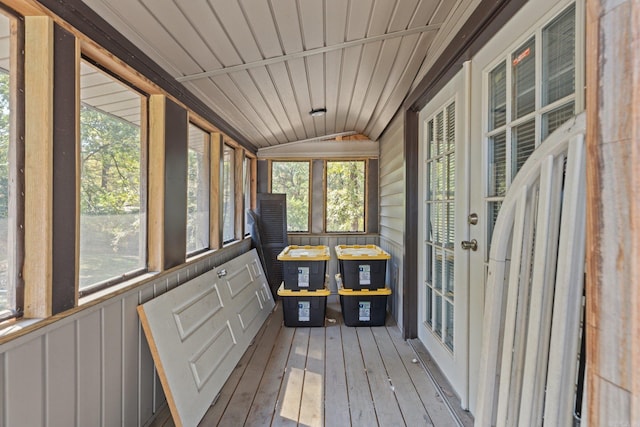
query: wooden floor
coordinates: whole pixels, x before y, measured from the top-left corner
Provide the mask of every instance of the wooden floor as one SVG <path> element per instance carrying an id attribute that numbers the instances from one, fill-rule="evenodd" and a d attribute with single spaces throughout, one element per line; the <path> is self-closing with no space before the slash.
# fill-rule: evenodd
<path id="1" fill-rule="evenodd" d="M 325 327 L 313 328 L 290 328 L 283 325 L 281 305 L 279 303 L 235 369 L 201 422 L 200 426 L 370 426 L 455 426 L 459 425 L 411 346 L 402 339 L 400 331 L 389 317 L 386 327 L 348 327 L 343 324 L 339 303 L 332 295 L 328 300 Z M 169 411 L 165 409 L 151 426 L 174 427 Z"/>

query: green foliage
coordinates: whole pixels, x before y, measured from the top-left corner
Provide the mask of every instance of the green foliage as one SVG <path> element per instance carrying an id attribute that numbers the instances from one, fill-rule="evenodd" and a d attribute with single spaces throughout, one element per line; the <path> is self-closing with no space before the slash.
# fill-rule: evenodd
<path id="1" fill-rule="evenodd" d="M 0 313 L 4 310 L 13 308 L 15 303 L 12 288 L 12 284 L 8 275 L 9 264 L 8 241 L 8 230 L 9 204 L 10 190 L 9 186 L 10 180 L 9 150 L 10 144 L 10 79 L 9 74 L 5 71 L 0 70 L 0 236 L 3 236 L 0 240 Z"/>
<path id="2" fill-rule="evenodd" d="M 326 204 L 326 232 L 364 232 L 365 180 L 365 161 L 327 161 Z M 309 231 L 310 166 L 308 161 L 273 161 L 272 166 L 272 193 L 285 193 L 287 197 L 287 217 L 288 231 Z"/>
<path id="3" fill-rule="evenodd" d="M 328 161 L 327 165 L 326 204 L 326 232 L 353 232 L 364 231 L 365 176 L 365 161 Z"/>
<path id="4" fill-rule="evenodd" d="M 86 214 L 120 214 L 136 212 L 140 210 L 140 128 L 117 117 L 105 113 L 84 105 L 81 108 L 81 162 L 82 167 L 81 190 L 81 213 Z"/>
<path id="5" fill-rule="evenodd" d="M 200 152 L 190 149 L 188 151 L 188 175 L 187 198 L 187 251 L 190 252 L 208 246 L 208 239 L 209 187 L 208 183 L 209 177 L 207 160 Z"/>
<path id="6" fill-rule="evenodd" d="M 235 174 L 234 149 L 225 145 L 223 163 L 223 240 L 226 242 L 234 239 L 235 223 L 234 224 L 235 206 L 235 197 L 234 176 Z"/>
<path id="7" fill-rule="evenodd" d="M 287 227 L 288 231 L 309 231 L 309 194 L 310 172 L 309 162 L 272 162 L 272 193 L 285 193 L 287 196 Z"/>
<path id="8" fill-rule="evenodd" d="M 143 228 L 141 210 L 141 148 L 139 127 L 122 119 L 86 105 L 82 105 L 80 116 L 81 146 L 81 183 L 80 195 L 81 215 L 80 288 L 120 275 L 132 270 L 133 266 L 140 268 L 144 262 L 144 254 L 140 246 L 140 233 Z M 101 258 L 110 261 L 105 263 L 95 261 Z"/>
<path id="9" fill-rule="evenodd" d="M 9 196 L 9 155 L 10 133 L 10 78 L 8 73 L 4 72 L 0 72 L 0 218 L 4 219 L 8 217 Z"/>

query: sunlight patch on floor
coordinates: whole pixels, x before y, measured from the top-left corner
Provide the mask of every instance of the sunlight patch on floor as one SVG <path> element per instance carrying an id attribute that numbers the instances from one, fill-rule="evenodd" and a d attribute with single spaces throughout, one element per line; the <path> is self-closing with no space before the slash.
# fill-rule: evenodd
<path id="1" fill-rule="evenodd" d="M 285 375 L 284 384 L 285 390 L 283 399 L 280 403 L 281 408 L 279 414 L 280 417 L 292 420 L 297 422 L 300 408 L 300 399 L 304 377 L 304 370 L 302 369 L 292 367 Z"/>
<path id="2" fill-rule="evenodd" d="M 302 397 L 299 421 L 299 425 L 313 427 L 322 427 L 324 424 L 323 418 L 324 412 L 324 380 L 323 375 L 313 372 L 307 370 L 305 374 L 303 393 Z"/>

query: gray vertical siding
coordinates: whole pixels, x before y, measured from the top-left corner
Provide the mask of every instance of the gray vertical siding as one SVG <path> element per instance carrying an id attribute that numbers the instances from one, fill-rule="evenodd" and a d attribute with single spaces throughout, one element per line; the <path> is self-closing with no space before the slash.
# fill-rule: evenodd
<path id="1" fill-rule="evenodd" d="M 380 140 L 380 169 L 379 173 L 380 189 L 380 247 L 391 254 L 391 259 L 387 267 L 388 282 L 393 291 L 390 305 L 391 313 L 403 330 L 402 320 L 403 268 L 404 240 L 405 194 L 403 150 L 404 144 L 404 123 L 402 114 L 396 116 L 383 135 Z"/>
<path id="2" fill-rule="evenodd" d="M 140 324 L 136 309 L 138 305 L 249 250 L 251 241 L 247 239 L 239 243 L 228 246 L 193 264 L 160 276 L 154 281 L 122 294 L 0 345 L 0 426 L 142 426 L 148 424 L 156 412 L 165 405 L 166 399 L 155 371 L 152 357 Z"/>

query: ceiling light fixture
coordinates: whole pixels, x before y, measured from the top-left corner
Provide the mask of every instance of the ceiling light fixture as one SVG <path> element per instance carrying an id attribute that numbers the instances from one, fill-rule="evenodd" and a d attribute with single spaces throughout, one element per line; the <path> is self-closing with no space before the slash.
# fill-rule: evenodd
<path id="1" fill-rule="evenodd" d="M 325 115 L 327 111 L 327 109 L 325 108 L 314 108 L 316 109 L 312 109 L 309 113 L 312 117 L 320 117 Z"/>

